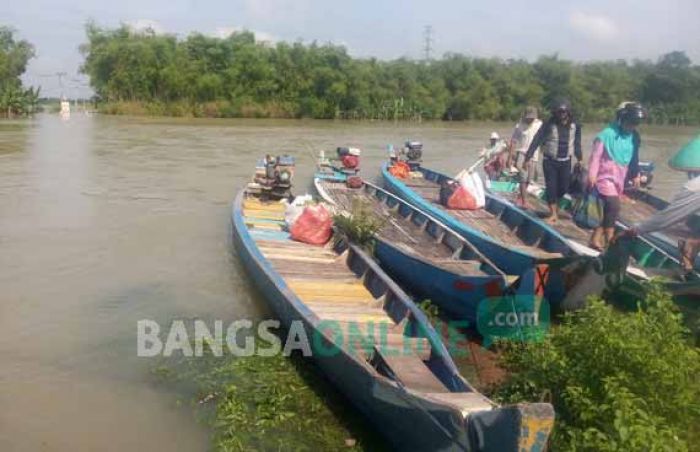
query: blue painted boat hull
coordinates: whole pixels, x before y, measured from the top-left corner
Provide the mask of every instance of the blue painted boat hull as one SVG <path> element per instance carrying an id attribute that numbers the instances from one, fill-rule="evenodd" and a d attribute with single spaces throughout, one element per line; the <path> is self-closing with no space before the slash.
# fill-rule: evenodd
<path id="1" fill-rule="evenodd" d="M 413 395 L 393 381 L 378 376 L 356 358 L 342 350 L 333 356 L 314 355 L 314 361 L 330 380 L 372 423 L 398 450 L 433 451 L 513 451 L 520 450 L 543 451 L 546 444 L 548 434 L 539 431 L 538 419 L 553 417 L 551 404 L 528 404 L 496 408 L 492 410 L 473 412 L 466 419 L 458 412 L 445 406 Z M 234 245 L 243 264 L 255 284 L 265 297 L 284 327 L 288 327 L 294 321 L 301 321 L 309 338 L 318 335 L 324 347 L 330 348 L 334 345 L 323 335 L 318 333 L 318 319 L 294 294 L 261 253 L 247 228 L 241 210 L 243 192 L 234 201 L 232 220 Z M 436 343 L 431 339 L 433 350 L 430 360 L 435 368 L 441 368 L 443 373 L 453 376 L 450 385 L 453 390 L 466 390 L 470 387 L 458 374 L 441 341 L 438 348 L 443 355 L 435 355 Z M 424 319 L 423 313 L 415 313 L 418 318 Z M 450 378 L 440 378 L 444 382 Z"/>
<path id="2" fill-rule="evenodd" d="M 411 204 L 435 217 L 474 245 L 498 267 L 506 273 L 514 275 L 523 275 L 531 271 L 539 265 L 552 260 L 541 258 L 513 248 L 490 237 L 472 228 L 445 211 L 437 207 L 388 172 L 387 164 L 383 164 L 382 173 L 386 189 Z M 540 242 L 544 251 L 551 253 L 561 253 L 564 257 L 563 262 L 548 266 L 544 297 L 555 307 L 565 298 L 567 292 L 566 275 L 562 269 L 566 266 L 566 258 L 576 259 L 576 255 L 561 235 L 548 226 L 530 216 L 506 201 L 486 192 L 487 208 L 515 230 L 516 226 L 525 230 L 524 235 L 531 243 Z M 433 171 L 421 168 L 426 176 L 441 180 L 448 177 Z"/>

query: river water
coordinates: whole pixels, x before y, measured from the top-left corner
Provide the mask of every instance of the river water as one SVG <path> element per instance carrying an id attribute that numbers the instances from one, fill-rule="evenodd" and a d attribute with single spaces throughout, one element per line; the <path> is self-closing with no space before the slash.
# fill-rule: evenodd
<path id="1" fill-rule="evenodd" d="M 37 450 L 64 451 L 87 450 L 206 450 L 209 431 L 197 422 L 190 407 L 176 403 L 181 395 L 151 382 L 152 360 L 136 357 L 136 321 L 149 318 L 165 326 L 175 319 L 259 319 L 267 314 L 264 301 L 251 289 L 230 245 L 229 205 L 236 191 L 246 184 L 257 158 L 266 153 L 290 153 L 297 157 L 296 193 L 311 189 L 313 155 L 320 149 L 332 150 L 339 145 L 357 145 L 364 150 L 362 165 L 365 176 L 375 177 L 387 143 L 398 145 L 408 137 L 425 142 L 425 165 L 453 173 L 475 160 L 475 150 L 482 146 L 493 129 L 505 136 L 512 124 L 431 123 L 427 124 L 249 120 L 177 120 L 73 115 L 67 122 L 49 114 L 28 121 L 0 121 L 0 384 L 0 451 Z M 656 192 L 668 198 L 685 178 L 665 167 L 669 155 L 697 133 L 697 129 L 643 128 L 643 158 L 657 161 Z M 585 127 L 584 140 L 588 144 L 597 127 Z"/>

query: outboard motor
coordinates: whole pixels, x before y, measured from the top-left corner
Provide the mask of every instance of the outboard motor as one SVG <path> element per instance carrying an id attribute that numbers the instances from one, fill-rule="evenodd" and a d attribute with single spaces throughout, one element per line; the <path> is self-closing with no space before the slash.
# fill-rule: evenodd
<path id="1" fill-rule="evenodd" d="M 278 157 L 274 157 L 267 155 L 256 169 L 256 176 L 254 180 L 254 186 L 249 185 L 249 191 L 254 192 L 259 191 L 262 197 L 269 199 L 281 199 L 291 197 L 292 178 L 294 173 L 295 164 L 294 157 L 287 155 L 283 155 Z"/>
<path id="2" fill-rule="evenodd" d="M 357 148 L 349 147 L 337 147 L 337 153 L 339 158 L 342 166 L 340 169 L 340 171 L 348 175 L 356 175 L 359 171 L 359 158 L 361 154 L 361 150 Z"/>
<path id="3" fill-rule="evenodd" d="M 404 149 L 404 153 L 406 157 L 407 162 L 412 171 L 415 171 L 420 165 L 422 161 L 422 155 L 423 143 L 416 141 L 406 141 Z"/>

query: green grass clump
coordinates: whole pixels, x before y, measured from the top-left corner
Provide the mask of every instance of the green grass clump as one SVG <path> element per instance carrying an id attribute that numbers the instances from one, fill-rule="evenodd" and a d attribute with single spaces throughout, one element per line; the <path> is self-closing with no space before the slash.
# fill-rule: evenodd
<path id="1" fill-rule="evenodd" d="M 369 250 L 373 250 L 375 242 L 375 234 L 381 230 L 386 223 L 387 219 L 376 214 L 373 209 L 371 204 L 365 201 L 354 199 L 349 212 L 335 215 L 333 219 L 334 225 L 341 237 L 347 238 L 348 240 Z"/>
<path id="2" fill-rule="evenodd" d="M 213 428 L 212 449 L 218 451 L 243 451 L 258 450 L 295 451 L 386 450 L 384 440 L 371 428 L 368 422 L 320 373 L 318 369 L 302 357 L 236 357 L 232 356 L 216 357 L 210 354 L 204 357 L 184 359 L 166 366 L 158 365 L 152 373 L 161 381 L 187 385 L 194 394 L 193 403 L 201 412 L 207 412 L 205 418 Z"/>
<path id="3" fill-rule="evenodd" d="M 494 397 L 502 402 L 551 400 L 558 416 L 552 438 L 552 450 L 607 451 L 677 451 L 700 450 L 700 352 L 693 344 L 669 296 L 657 286 L 652 286 L 640 309 L 631 313 L 619 312 L 599 300 L 592 300 L 585 309 L 565 315 L 561 324 L 554 328 L 543 342 L 513 343 L 504 344 L 503 365 L 509 372 L 509 378 L 492 392 Z"/>

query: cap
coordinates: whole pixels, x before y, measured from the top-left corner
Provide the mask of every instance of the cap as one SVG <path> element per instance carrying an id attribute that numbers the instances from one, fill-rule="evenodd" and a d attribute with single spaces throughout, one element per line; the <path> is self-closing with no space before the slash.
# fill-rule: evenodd
<path id="1" fill-rule="evenodd" d="M 490 138 L 491 139 L 500 139 L 500 137 L 498 133 L 494 131 L 494 132 L 491 133 Z"/>
<path id="2" fill-rule="evenodd" d="M 527 106 L 524 113 L 524 118 L 527 119 L 537 119 L 538 117 L 538 111 L 536 107 L 532 106 Z"/>

